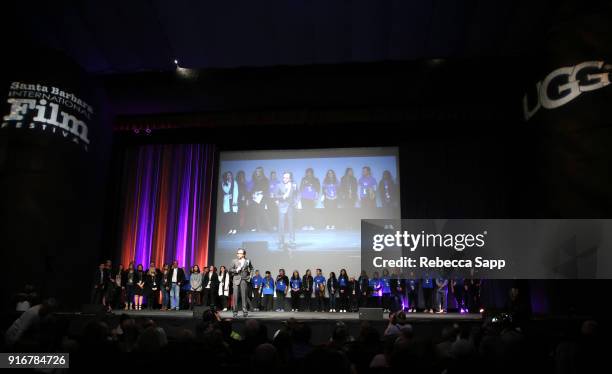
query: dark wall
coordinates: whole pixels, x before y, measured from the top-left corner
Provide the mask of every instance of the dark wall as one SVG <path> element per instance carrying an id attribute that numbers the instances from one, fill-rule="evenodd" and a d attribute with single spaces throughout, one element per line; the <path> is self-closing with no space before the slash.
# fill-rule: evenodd
<path id="1" fill-rule="evenodd" d="M 10 304 L 16 291 L 23 290 L 25 283 L 34 285 L 41 297 L 55 296 L 65 306 L 74 306 L 88 301 L 93 263 L 98 261 L 103 224 L 103 198 L 106 187 L 111 136 L 108 113 L 100 86 L 71 61 L 59 53 L 30 46 L 14 49 L 12 58 L 3 69 L 0 81 L 0 103 L 3 116 L 7 116 L 12 109 L 7 97 L 12 95 L 11 82 L 36 83 L 46 86 L 50 92 L 55 87 L 70 93 L 94 107 L 89 119 L 73 110 L 72 104 L 59 104 L 59 119 L 64 118 L 63 111 L 84 121 L 88 127 L 87 143 L 60 127 L 35 120 L 36 110 L 29 110 L 22 121 L 11 121 L 3 117 L 0 133 L 0 242 L 4 261 L 3 303 Z M 34 97 L 36 104 L 46 103 L 45 118 L 51 118 L 50 98 Z M 59 100 L 60 95 L 52 95 L 53 100 Z"/>

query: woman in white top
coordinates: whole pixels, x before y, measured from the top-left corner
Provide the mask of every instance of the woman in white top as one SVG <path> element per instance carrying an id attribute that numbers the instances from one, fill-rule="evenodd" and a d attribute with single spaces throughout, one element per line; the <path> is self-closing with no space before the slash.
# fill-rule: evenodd
<path id="1" fill-rule="evenodd" d="M 221 266 L 219 272 L 218 279 L 219 277 L 219 282 L 218 293 L 221 306 L 223 311 L 227 311 L 227 301 L 229 296 L 231 279 L 227 271 L 225 266 Z"/>

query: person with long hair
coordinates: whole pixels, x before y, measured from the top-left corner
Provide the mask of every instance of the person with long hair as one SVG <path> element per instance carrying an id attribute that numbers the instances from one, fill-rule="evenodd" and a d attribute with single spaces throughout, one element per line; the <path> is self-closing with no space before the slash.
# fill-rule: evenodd
<path id="1" fill-rule="evenodd" d="M 365 270 L 362 270 L 360 276 L 358 277 L 357 284 L 356 288 L 358 293 L 358 307 L 367 307 L 370 294 L 369 282 L 369 278 Z"/>
<path id="2" fill-rule="evenodd" d="M 302 279 L 302 295 L 304 295 L 304 307 L 307 311 L 311 312 L 311 305 L 313 290 L 313 278 L 310 269 L 306 269 L 305 273 Z"/>
<path id="3" fill-rule="evenodd" d="M 239 205 L 239 187 L 238 183 L 234 178 L 232 171 L 227 171 L 223 174 L 221 187 L 223 193 L 222 200 L 222 204 L 221 231 L 228 235 L 232 235 L 237 233 L 237 221 Z"/>
<path id="4" fill-rule="evenodd" d="M 411 271 L 408 279 L 406 279 L 406 286 L 408 301 L 408 313 L 414 313 L 417 311 L 418 303 L 418 293 L 419 281 L 415 276 L 414 271 Z"/>
<path id="5" fill-rule="evenodd" d="M 135 297 L 135 310 L 141 310 L 143 297 L 146 278 L 145 272 L 144 272 L 142 264 L 138 264 L 135 274 L 135 285 L 134 289 Z"/>
<path id="6" fill-rule="evenodd" d="M 160 281 L 155 267 L 148 267 L 146 274 L 144 292 L 145 297 L 146 295 L 147 309 L 149 310 L 153 310 L 157 298 L 159 293 L 160 285 Z"/>
<path id="7" fill-rule="evenodd" d="M 199 266 L 196 264 L 192 266 L 190 273 L 190 294 L 189 292 L 190 300 L 190 307 L 192 310 L 195 305 L 201 305 L 202 281 L 202 275 Z"/>
<path id="8" fill-rule="evenodd" d="M 161 278 L 160 282 L 162 298 L 162 304 L 160 310 L 164 311 L 168 310 L 170 298 L 170 292 L 172 284 L 171 285 L 170 271 L 170 267 L 168 264 L 164 264 L 161 273 Z"/>
<path id="9" fill-rule="evenodd" d="M 236 175 L 236 181 L 238 188 L 238 226 L 241 231 L 243 231 L 246 229 L 247 211 L 247 182 L 244 170 L 239 170 Z"/>
<path id="10" fill-rule="evenodd" d="M 290 280 L 291 296 L 291 302 L 292 312 L 299 312 L 299 303 L 301 291 L 301 284 L 302 282 L 298 271 L 295 269 Z"/>
<path id="11" fill-rule="evenodd" d="M 380 198 L 383 208 L 392 208 L 397 207 L 398 203 L 397 198 L 398 195 L 396 185 L 391 174 L 390 170 L 384 170 L 382 177 L 379 183 L 378 189 Z"/>
<path id="12" fill-rule="evenodd" d="M 135 295 L 136 281 L 136 271 L 133 262 L 130 262 L 125 276 L 126 300 L 125 310 L 134 310 Z"/>
<path id="13" fill-rule="evenodd" d="M 276 208 L 276 194 L 278 189 L 282 182 L 278 177 L 276 170 L 271 170 L 269 176 L 269 189 L 267 197 L 267 202 L 266 209 L 267 207 L 268 220 L 271 224 L 272 231 L 277 231 L 278 227 L 278 210 L 274 208 Z"/>
<path id="14" fill-rule="evenodd" d="M 368 166 L 364 166 L 362 169 L 362 175 L 358 182 L 358 187 L 359 193 L 358 195 L 360 203 L 360 207 L 364 209 L 371 209 L 376 207 L 376 194 L 377 186 L 376 179 L 372 176 L 371 172 L 371 168 Z"/>
<path id="15" fill-rule="evenodd" d="M 227 311 L 228 307 L 228 300 L 230 292 L 230 277 L 228 272 L 225 266 L 220 266 L 218 276 L 219 285 L 218 288 L 218 292 L 219 304 L 222 311 Z"/>
<path id="16" fill-rule="evenodd" d="M 314 285 L 314 292 L 316 303 L 316 311 L 324 312 L 325 308 L 325 296 L 326 280 L 322 273 L 322 269 L 316 269 L 316 275 L 313 279 Z"/>
<path id="17" fill-rule="evenodd" d="M 300 184 L 300 193 L 302 209 L 302 230 L 314 230 L 314 223 L 315 219 L 314 215 L 316 204 L 319 198 L 321 187 L 319 179 L 314 174 L 313 168 L 307 168 Z"/>
<path id="18" fill-rule="evenodd" d="M 388 269 L 383 269 L 382 277 L 380 278 L 381 282 L 381 298 L 383 308 L 385 312 L 390 312 L 391 306 L 391 295 L 392 291 L 391 286 L 391 278 Z"/>
<path id="19" fill-rule="evenodd" d="M 202 280 L 203 294 L 203 305 L 208 306 L 213 310 L 216 306 L 217 297 L 219 281 L 218 275 L 216 271 L 216 267 L 214 265 L 210 265 L 208 271 L 204 276 Z"/>
<path id="20" fill-rule="evenodd" d="M 330 272 L 329 278 L 327 281 L 327 287 L 329 294 L 329 312 L 336 312 L 336 292 L 338 289 L 338 281 L 336 277 L 335 272 Z"/>
<path id="21" fill-rule="evenodd" d="M 348 304 L 349 298 L 349 279 L 347 274 L 346 269 L 342 268 L 340 272 L 338 279 L 339 301 L 339 307 L 341 313 L 346 313 L 349 308 Z"/>
<path id="22" fill-rule="evenodd" d="M 265 175 L 263 167 L 259 166 L 255 168 L 255 169 L 252 175 L 252 189 L 250 193 L 249 208 L 251 219 L 251 231 L 260 231 L 269 230 L 270 224 L 269 226 L 268 217 L 265 210 L 268 203 L 269 187 L 270 189 L 269 180 Z"/>
<path id="23" fill-rule="evenodd" d="M 348 307 L 350 312 L 354 312 L 358 310 L 359 308 L 359 296 L 358 283 L 353 275 L 349 278 L 348 297 L 349 303 Z"/>
<path id="24" fill-rule="evenodd" d="M 336 229 L 337 213 L 338 206 L 339 186 L 335 171 L 330 168 L 327 172 L 322 185 L 322 196 L 323 204 L 325 209 L 326 227 L 327 230 L 332 230 Z"/>
<path id="25" fill-rule="evenodd" d="M 352 168 L 347 167 L 344 174 L 341 179 L 339 191 L 339 205 L 345 212 L 344 216 L 349 217 L 354 217 L 353 212 L 356 204 L 358 192 L 358 184 Z M 356 224 L 358 217 L 356 217 L 352 220 L 346 220 L 345 224 L 348 229 L 353 228 Z"/>
<path id="26" fill-rule="evenodd" d="M 119 265 L 113 276 L 115 283 L 115 294 L 114 298 L 116 302 L 115 303 L 115 308 L 119 309 L 123 309 L 126 303 L 125 294 L 125 270 L 123 264 L 119 264 Z"/>

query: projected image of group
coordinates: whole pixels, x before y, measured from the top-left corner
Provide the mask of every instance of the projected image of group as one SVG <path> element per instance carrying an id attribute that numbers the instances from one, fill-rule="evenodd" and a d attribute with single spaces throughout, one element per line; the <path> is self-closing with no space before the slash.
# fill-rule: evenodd
<path id="1" fill-rule="evenodd" d="M 283 253 L 290 254 L 300 252 L 314 254 L 318 252 L 360 252 L 360 219 L 399 218 L 400 197 L 397 158 L 397 151 L 392 148 L 355 149 L 278 151 L 225 152 L 221 154 L 217 214 L 217 251 L 232 251 L 238 247 L 246 247 L 256 259 L 260 254 Z"/>

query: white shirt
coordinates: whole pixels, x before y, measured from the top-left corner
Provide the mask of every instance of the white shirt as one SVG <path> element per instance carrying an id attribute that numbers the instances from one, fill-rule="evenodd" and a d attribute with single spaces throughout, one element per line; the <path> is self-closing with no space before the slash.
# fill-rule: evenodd
<path id="1" fill-rule="evenodd" d="M 179 268 L 174 268 L 172 274 L 172 283 L 177 283 L 178 269 Z"/>

